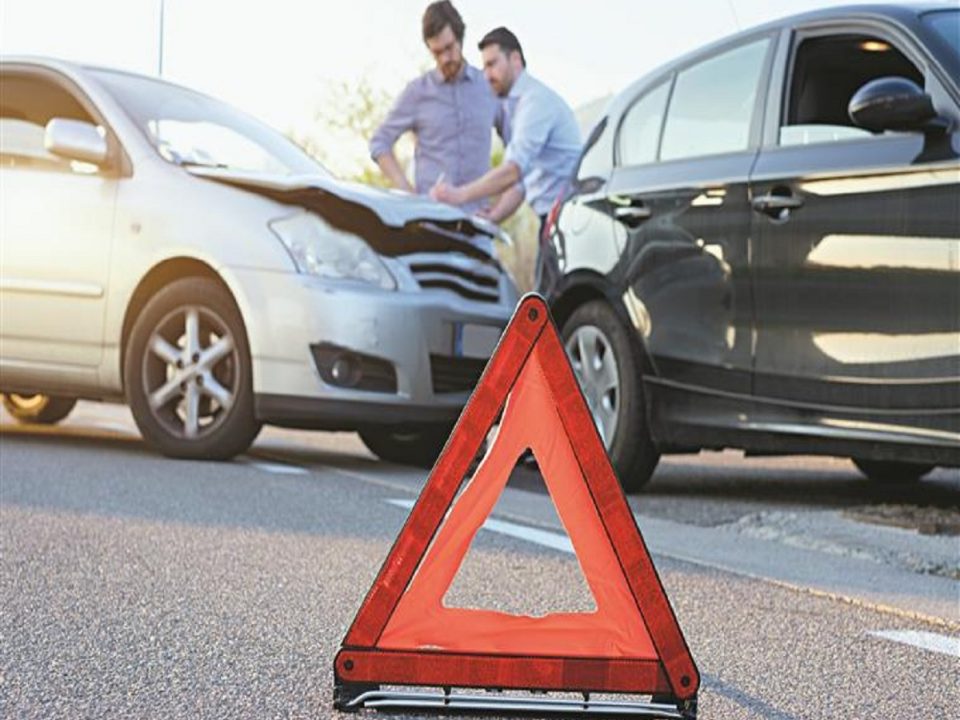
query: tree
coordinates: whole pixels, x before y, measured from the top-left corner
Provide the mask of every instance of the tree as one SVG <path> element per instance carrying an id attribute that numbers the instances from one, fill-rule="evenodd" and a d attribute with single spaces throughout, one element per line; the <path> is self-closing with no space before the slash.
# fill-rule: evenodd
<path id="1" fill-rule="evenodd" d="M 388 180 L 368 155 L 367 148 L 370 140 L 389 110 L 392 101 L 390 96 L 383 88 L 374 86 L 367 76 L 362 76 L 353 81 L 341 81 L 327 85 L 314 113 L 311 126 L 305 131 L 289 131 L 288 136 L 309 154 L 328 166 L 338 175 L 346 179 L 381 187 L 389 186 Z M 412 157 L 412 142 L 402 137 L 396 148 L 400 165 L 406 169 Z"/>

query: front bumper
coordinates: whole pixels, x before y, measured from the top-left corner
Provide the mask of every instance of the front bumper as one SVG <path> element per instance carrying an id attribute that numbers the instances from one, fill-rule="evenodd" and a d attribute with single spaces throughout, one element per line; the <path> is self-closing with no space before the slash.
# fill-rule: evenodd
<path id="1" fill-rule="evenodd" d="M 500 294 L 507 300 L 494 303 L 465 299 L 451 292 L 433 290 L 387 291 L 354 283 L 337 283 L 303 275 L 242 269 L 230 269 L 246 325 L 252 359 L 255 402 L 258 419 L 268 423 L 296 427 L 346 430 L 377 424 L 444 422 L 456 419 L 471 391 L 435 392 L 434 383 L 438 363 L 457 356 L 456 325 L 467 325 L 505 328 L 517 300 L 509 290 Z M 322 376 L 314 348 L 326 344 L 390 364 L 395 372 L 395 390 L 389 393 L 338 386 Z"/>
<path id="2" fill-rule="evenodd" d="M 269 424 L 292 428 L 337 431 L 354 430 L 365 427 L 389 425 L 402 425 L 406 426 L 453 423 L 461 413 L 463 402 L 455 405 L 441 404 L 424 406 L 410 404 L 348 401 L 325 398 L 307 398 L 296 396 L 264 394 L 255 394 L 255 413 L 260 420 Z"/>

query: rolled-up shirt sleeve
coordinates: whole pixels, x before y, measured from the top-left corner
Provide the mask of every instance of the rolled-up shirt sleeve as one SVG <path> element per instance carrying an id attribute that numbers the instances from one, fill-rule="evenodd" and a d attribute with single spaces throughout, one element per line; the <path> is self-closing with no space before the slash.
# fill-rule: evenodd
<path id="1" fill-rule="evenodd" d="M 519 105 L 512 121 L 510 140 L 506 148 L 504 156 L 504 162 L 513 162 L 518 168 L 522 177 L 528 174 L 533 160 L 537 158 L 541 152 L 548 139 L 551 127 L 551 117 L 549 109 L 546 103 L 542 104 L 535 102 L 524 102 Z"/>
<path id="2" fill-rule="evenodd" d="M 377 129 L 370 140 L 369 149 L 371 158 L 376 161 L 378 157 L 391 150 L 401 135 L 410 130 L 414 130 L 416 121 L 417 95 L 416 81 L 409 83 L 396 101 L 385 119 Z"/>

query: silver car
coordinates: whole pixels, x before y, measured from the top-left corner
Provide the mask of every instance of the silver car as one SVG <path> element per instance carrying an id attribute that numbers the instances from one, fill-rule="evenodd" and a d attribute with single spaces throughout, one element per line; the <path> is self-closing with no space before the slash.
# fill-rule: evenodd
<path id="1" fill-rule="evenodd" d="M 77 399 L 126 400 L 144 437 L 162 452 L 175 457 L 225 459 L 247 449 L 263 423 L 328 430 L 357 430 L 376 455 L 396 461 L 422 463 L 432 460 L 468 396 L 517 301 L 516 287 L 493 253 L 501 237 L 494 225 L 430 200 L 339 181 L 274 130 L 219 101 L 190 90 L 144 76 L 44 59 L 8 58 L 0 62 L 0 193 L 0 386 L 7 408 L 22 421 L 55 422 L 66 416 Z"/>

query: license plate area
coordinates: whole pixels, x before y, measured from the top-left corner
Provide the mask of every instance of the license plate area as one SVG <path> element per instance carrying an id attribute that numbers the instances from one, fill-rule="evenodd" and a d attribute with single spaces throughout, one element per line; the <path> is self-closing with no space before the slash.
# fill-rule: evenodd
<path id="1" fill-rule="evenodd" d="M 502 328 L 495 326 L 467 323 L 453 323 L 453 341 L 452 356 L 479 359 L 486 359 L 491 356 L 502 334 Z"/>

